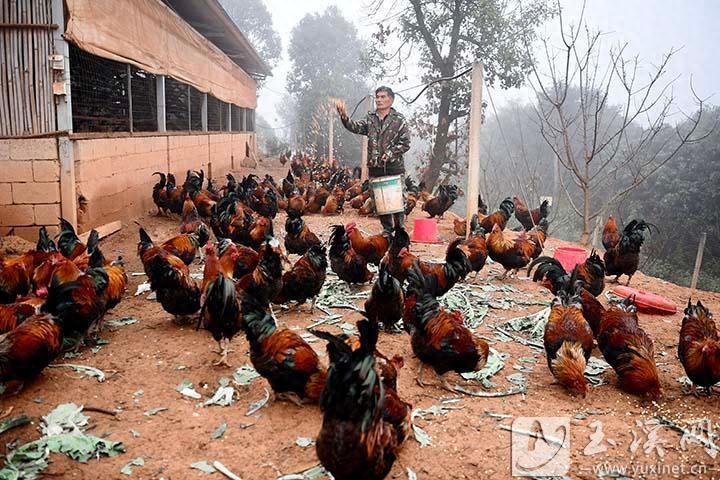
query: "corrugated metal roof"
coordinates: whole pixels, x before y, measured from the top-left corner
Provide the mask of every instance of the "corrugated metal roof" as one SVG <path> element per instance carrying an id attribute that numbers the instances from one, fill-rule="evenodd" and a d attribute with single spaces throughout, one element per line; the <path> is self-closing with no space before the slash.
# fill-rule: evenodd
<path id="1" fill-rule="evenodd" d="M 250 75 L 257 77 L 264 77 L 271 74 L 271 69 L 259 55 L 247 38 L 237 27 L 222 6 L 217 0 L 161 0 L 196 30 L 219 48 Z"/>

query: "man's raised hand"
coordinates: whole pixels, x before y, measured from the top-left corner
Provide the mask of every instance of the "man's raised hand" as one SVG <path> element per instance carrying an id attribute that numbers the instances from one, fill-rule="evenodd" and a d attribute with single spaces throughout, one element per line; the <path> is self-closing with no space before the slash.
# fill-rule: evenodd
<path id="1" fill-rule="evenodd" d="M 346 106 L 344 102 L 339 99 L 335 101 L 336 108 L 339 114 L 342 119 L 347 119 L 348 117 Z"/>

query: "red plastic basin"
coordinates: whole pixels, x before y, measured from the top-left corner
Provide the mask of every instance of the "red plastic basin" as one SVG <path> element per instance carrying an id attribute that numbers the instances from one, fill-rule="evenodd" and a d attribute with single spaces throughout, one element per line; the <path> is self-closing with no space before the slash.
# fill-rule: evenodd
<path id="1" fill-rule="evenodd" d="M 437 236 L 437 224 L 436 220 L 427 218 L 418 218 L 414 220 L 413 229 L 413 235 L 411 241 L 415 243 L 439 243 Z"/>
<path id="2" fill-rule="evenodd" d="M 558 260 L 566 271 L 566 272 L 570 273 L 576 265 L 584 262 L 587 257 L 587 253 L 585 249 L 577 247 L 565 246 L 567 247 L 558 247 L 555 251 L 554 258 Z"/>
<path id="3" fill-rule="evenodd" d="M 656 314 L 665 315 L 671 315 L 677 312 L 677 306 L 669 299 L 653 293 L 625 286 L 615 286 L 612 291 L 617 296 L 624 298 L 635 296 L 635 303 L 639 311 Z"/>

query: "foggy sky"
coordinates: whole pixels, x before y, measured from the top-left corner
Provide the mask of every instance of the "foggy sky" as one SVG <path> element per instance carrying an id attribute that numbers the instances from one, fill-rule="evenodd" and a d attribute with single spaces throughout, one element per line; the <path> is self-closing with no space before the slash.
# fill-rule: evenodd
<path id="1" fill-rule="evenodd" d="M 720 2 L 712 0 L 588 0 L 584 17 L 590 26 L 610 33 L 604 40 L 606 45 L 629 42 L 628 54 L 637 55 L 649 68 L 657 64 L 670 48 L 681 49 L 669 66 L 668 78 L 679 76 L 673 91 L 679 108 L 688 113 L 694 110 L 695 104 L 689 89 L 691 74 L 695 91 L 702 97 L 711 96 L 710 103 L 720 104 L 719 92 L 720 65 L 716 49 L 720 44 L 720 30 L 716 27 L 720 19 Z M 301 2 L 292 2 L 285 0 L 264 0 L 272 15 L 274 26 L 281 36 L 283 44 L 283 56 L 264 88 L 259 91 L 258 112 L 272 125 L 282 125 L 282 118 L 276 111 L 282 107 L 281 99 L 285 89 L 287 73 L 290 67 L 287 51 L 292 29 L 305 14 L 319 12 L 331 5 L 336 5 L 345 17 L 356 24 L 360 35 L 367 39 L 375 28 L 367 19 L 363 2 L 347 0 L 305 0 Z M 499 109 L 509 101 L 529 102 L 533 95 L 531 88 L 523 88 L 506 91 L 496 90 L 492 95 Z M 565 21 L 577 23 L 582 2 L 578 0 L 562 0 Z M 557 19 L 553 19 L 540 32 L 549 36 L 559 44 Z M 421 83 L 412 74 L 404 84 L 390 84 L 397 90 Z M 398 108 L 407 110 L 401 103 Z"/>

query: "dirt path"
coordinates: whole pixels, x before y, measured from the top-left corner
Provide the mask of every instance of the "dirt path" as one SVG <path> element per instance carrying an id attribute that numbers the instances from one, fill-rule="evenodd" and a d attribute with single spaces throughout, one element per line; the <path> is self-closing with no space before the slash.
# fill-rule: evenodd
<path id="1" fill-rule="evenodd" d="M 317 464 L 314 448 L 297 446 L 297 437 L 316 437 L 322 419 L 317 406 L 298 407 L 286 402 L 271 402 L 248 417 L 249 405 L 263 398 L 268 385 L 262 378 L 237 389 L 233 405 L 202 407 L 200 401 L 182 397 L 175 389 L 184 380 L 190 380 L 204 399 L 212 395 L 220 378 L 231 378 L 234 370 L 211 366 L 216 346 L 207 332 L 173 324 L 157 303 L 133 294 L 144 276 L 131 276 L 127 297 L 106 319 L 134 317 L 137 323 L 103 331 L 102 338 L 108 342 L 95 351 L 85 347 L 78 357 L 58 361 L 93 366 L 103 370 L 109 377 L 103 384 L 61 368 L 49 368 L 18 396 L 2 399 L 2 408 L 39 418 L 60 403 L 71 402 L 121 411 L 116 417 L 90 412 L 94 435 L 104 434 L 125 444 L 126 454 L 80 464 L 53 453 L 48 478 L 98 479 L 127 478 L 119 470 L 133 458 L 143 457 L 145 466 L 133 468 L 132 478 L 149 479 L 224 478 L 218 473 L 209 476 L 190 467 L 191 462 L 218 460 L 243 479 L 274 479 L 284 474 L 300 472 Z M 494 385 L 489 391 L 502 391 L 515 386 L 507 377 L 519 373 L 526 378 L 527 394 L 495 398 L 462 397 L 449 405 L 456 409 L 416 422 L 429 434 L 432 444 L 423 448 L 412 437 L 407 441 L 389 478 L 407 478 L 409 467 L 420 479 L 509 478 L 511 464 L 509 427 L 514 417 L 539 415 L 571 418 L 571 478 L 598 478 L 593 468 L 606 462 L 630 468 L 630 463 L 644 468 L 720 464 L 699 446 L 690 444 L 688 452 L 680 449 L 680 434 L 662 427 L 653 432 L 662 445 L 663 457 L 647 441 L 655 426 L 643 423 L 658 415 L 682 423 L 710 417 L 718 430 L 719 396 L 698 398 L 683 395 L 677 378 L 684 374 L 676 354 L 681 313 L 667 317 L 640 316 L 642 324 L 654 340 L 665 397 L 655 405 L 622 393 L 615 385 L 615 375 L 610 369 L 598 377 L 604 381 L 584 399 L 572 398 L 553 382 L 543 352 L 513 341 L 498 341 L 491 326 L 541 310 L 543 306 L 512 304 L 510 309 L 491 309 L 476 334 L 490 340 L 493 349 L 508 355 L 502 370 L 490 379 Z M 414 381 L 418 363 L 412 354 L 407 335 L 382 333 L 378 347 L 388 355 L 399 353 L 406 359 L 399 376 L 399 393 L 416 408 L 425 409 L 449 397 L 446 391 L 431 386 L 422 389 Z M 101 244 L 107 257 L 123 255 L 128 272 L 143 272 L 136 255 L 137 229 L 131 224 Z M 552 295 L 521 276 L 505 282 L 518 292 L 488 292 L 494 300 L 550 301 Z M 336 218 L 306 217 L 311 229 L 326 238 L 331 224 L 355 220 L 368 232 L 379 232 L 379 221 L 358 217 L 353 212 Z M 633 286 L 664 294 L 681 306 L 687 302 L 688 289 L 638 274 Z M 176 232 L 177 220 L 148 216 L 139 220 L 155 239 L 165 239 Z M 300 331 L 325 314 L 299 312 L 280 316 L 281 323 Z M 38 438 L 36 423 L 3 434 L 2 445 L 18 440 L 23 442 Z M 246 339 L 237 336 L 229 359 L 235 368 L 249 363 Z M 412 249 L 422 257 L 440 259 L 445 245 L 417 245 Z M 598 453 L 586 448 L 599 423 L 605 436 Z M 503 285 L 493 278 L 499 267 L 490 265 L 483 270 L 480 285 Z M 720 312 L 720 294 L 700 292 L 700 297 L 714 312 Z M 679 474 L 654 475 L 647 470 L 625 475 L 636 478 L 679 478 Z M 442 238 L 451 238 L 452 223 L 447 217 L 439 224 Z M 335 310 L 345 322 L 354 323 L 360 315 L 350 310 Z M 223 437 L 213 440 L 210 435 L 224 422 L 228 425 Z M 311 343 L 326 363 L 323 341 Z M 161 407 L 168 409 L 150 417 L 144 414 L 148 410 Z M 268 171 L 277 178 L 285 172 L 276 166 Z M 546 251 L 551 252 L 561 243 L 550 239 Z M 283 214 L 276 221 L 276 232 L 282 232 Z M 704 479 L 720 475 L 716 470 L 699 476 Z M 640 441 L 635 450 L 633 428 Z"/>

